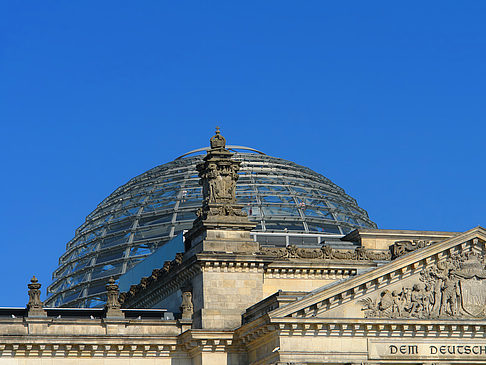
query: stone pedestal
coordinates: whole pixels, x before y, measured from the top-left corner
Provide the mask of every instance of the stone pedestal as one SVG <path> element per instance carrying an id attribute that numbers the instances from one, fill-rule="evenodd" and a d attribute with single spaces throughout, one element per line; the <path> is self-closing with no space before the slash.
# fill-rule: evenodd
<path id="1" fill-rule="evenodd" d="M 230 253 L 253 254 L 259 250 L 259 244 L 251 239 L 249 231 L 245 231 L 236 229 L 203 229 L 198 232 L 191 232 L 191 235 L 186 235 L 186 255 L 191 256 L 194 254 L 205 252 L 221 252 Z"/>

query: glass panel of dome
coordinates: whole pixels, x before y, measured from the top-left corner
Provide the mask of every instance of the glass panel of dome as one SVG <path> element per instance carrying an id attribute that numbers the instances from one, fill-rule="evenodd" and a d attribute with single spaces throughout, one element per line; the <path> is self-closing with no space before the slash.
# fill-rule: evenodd
<path id="1" fill-rule="evenodd" d="M 333 218 L 332 214 L 328 211 L 322 209 L 318 210 L 315 210 L 311 208 L 307 207 L 306 208 L 302 210 L 306 216 L 313 217 L 325 217 L 330 219 L 334 219 Z"/>
<path id="2" fill-rule="evenodd" d="M 177 194 L 178 190 L 167 190 L 163 189 L 165 190 L 159 190 L 151 193 L 151 195 L 149 199 L 150 201 L 159 200 L 166 200 L 169 198 L 175 198 Z"/>
<path id="3" fill-rule="evenodd" d="M 85 259 L 81 259 L 74 263 L 72 272 L 73 271 L 77 271 L 80 270 L 90 264 L 91 258 L 83 258 Z"/>
<path id="4" fill-rule="evenodd" d="M 256 196 L 237 196 L 237 203 L 240 204 L 254 205 L 258 204 Z"/>
<path id="5" fill-rule="evenodd" d="M 329 224 L 318 223 L 314 223 L 307 221 L 307 226 L 309 230 L 309 231 L 316 232 L 324 233 L 341 234 L 341 231 L 340 231 L 338 226 L 333 225 Z"/>
<path id="6" fill-rule="evenodd" d="M 102 266 L 98 267 L 97 267 L 93 270 L 92 275 L 92 279 L 97 278 L 109 276 L 116 275 L 120 273 L 122 268 L 121 265 L 116 266 L 111 264 L 110 264 Z"/>
<path id="7" fill-rule="evenodd" d="M 169 233 L 171 229 L 171 225 L 158 225 L 160 226 L 156 226 L 138 230 L 135 232 L 134 239 L 135 241 L 161 236 L 167 236 Z"/>
<path id="8" fill-rule="evenodd" d="M 274 230 L 284 231 L 285 229 L 290 230 L 303 231 L 305 230 L 303 224 L 299 222 L 279 222 L 265 221 L 265 229 L 268 231 L 276 231 Z"/>
<path id="9" fill-rule="evenodd" d="M 354 230 L 354 228 L 343 226 L 341 228 L 343 232 L 343 234 L 347 234 Z"/>
<path id="10" fill-rule="evenodd" d="M 127 242 L 130 236 L 130 232 L 120 235 L 110 236 L 112 237 L 105 238 L 101 241 L 100 248 L 103 249 L 113 246 L 121 244 Z"/>
<path id="11" fill-rule="evenodd" d="M 89 286 L 88 291 L 88 295 L 98 294 L 99 293 L 105 291 L 105 283 L 104 283 L 100 285 L 93 285 Z"/>
<path id="12" fill-rule="evenodd" d="M 93 307 L 91 308 L 98 307 L 102 307 L 105 305 L 106 301 L 106 295 L 102 296 L 95 296 L 87 299 L 87 307 Z"/>
<path id="13" fill-rule="evenodd" d="M 122 222 L 117 222 L 114 224 L 110 224 L 108 228 L 108 232 L 113 233 L 121 231 L 130 229 L 132 226 L 134 221 L 130 219 L 131 220 L 120 221 Z"/>
<path id="14" fill-rule="evenodd" d="M 54 276 L 59 277 L 67 275 L 72 269 L 72 265 L 70 264 L 71 265 L 66 265 L 65 267 L 58 271 L 57 270 L 54 272 Z"/>
<path id="15" fill-rule="evenodd" d="M 175 201 L 161 201 L 159 202 L 155 202 L 148 204 L 144 207 L 143 212 L 151 212 L 159 210 L 167 209 L 171 209 L 175 204 Z"/>
<path id="16" fill-rule="evenodd" d="M 93 242 L 93 243 L 86 245 L 80 248 L 78 252 L 78 256 L 80 257 L 84 256 L 95 249 L 98 243 L 99 242 Z"/>
<path id="17" fill-rule="evenodd" d="M 358 222 L 352 217 L 347 216 L 346 218 L 346 222 L 353 223 L 351 224 L 358 225 Z"/>
<path id="18" fill-rule="evenodd" d="M 63 301 L 66 302 L 73 300 L 78 298 L 83 288 L 81 287 L 79 287 L 72 290 L 66 292 L 63 296 Z"/>
<path id="19" fill-rule="evenodd" d="M 119 259 L 123 257 L 125 252 L 125 249 L 122 249 L 114 251 L 109 251 L 98 256 L 96 260 L 96 264 L 102 263 L 114 260 Z"/>
<path id="20" fill-rule="evenodd" d="M 344 214 L 340 212 L 336 211 L 335 210 L 334 215 L 338 221 L 345 222 L 347 222 L 348 218 L 345 214 Z"/>
<path id="21" fill-rule="evenodd" d="M 86 242 L 91 241 L 102 235 L 104 231 L 104 228 L 99 228 L 87 233 L 86 238 Z"/>
<path id="22" fill-rule="evenodd" d="M 83 273 L 75 275 L 72 276 L 67 279 L 69 280 L 67 280 L 70 286 L 73 286 L 78 284 L 81 282 L 85 281 L 87 274 L 88 273 L 84 272 Z"/>
<path id="23" fill-rule="evenodd" d="M 73 260 L 74 257 L 76 259 L 78 250 L 76 249 L 75 249 L 63 257 L 62 258 L 62 262 L 68 262 Z"/>
<path id="24" fill-rule="evenodd" d="M 153 225 L 163 223 L 167 223 L 172 221 L 172 214 L 166 214 L 168 215 L 158 216 L 148 217 L 140 219 L 138 225 L 141 227 Z"/>
<path id="25" fill-rule="evenodd" d="M 139 257 L 141 258 L 131 258 L 129 261 L 128 259 L 126 271 L 130 270 L 130 269 L 136 265 L 145 258 L 143 257 Z"/>
<path id="26" fill-rule="evenodd" d="M 262 206 L 262 211 L 265 217 L 266 216 L 299 216 L 300 218 L 300 215 L 298 211 L 295 207 L 291 206 L 278 206 L 274 207 L 270 206 Z"/>
<path id="27" fill-rule="evenodd" d="M 132 208 L 123 210 L 113 213 L 112 217 L 111 222 L 115 222 L 126 218 L 131 217 L 137 213 L 139 209 L 138 205 L 137 207 Z"/>
<path id="28" fill-rule="evenodd" d="M 182 208 L 191 207 L 195 207 L 199 208 L 201 205 L 201 200 L 183 200 L 182 202 L 181 200 L 179 207 Z"/>
<path id="29" fill-rule="evenodd" d="M 314 194 L 312 190 L 307 190 L 303 188 L 294 186 L 292 186 L 292 190 L 299 195 L 308 195 L 313 196 Z"/>
<path id="30" fill-rule="evenodd" d="M 254 190 L 252 186 L 246 185 L 237 185 L 236 190 L 236 195 L 243 194 L 246 192 L 254 192 Z"/>
<path id="31" fill-rule="evenodd" d="M 357 219 L 358 224 L 363 227 L 368 227 L 369 225 L 370 224 L 360 219 Z"/>
<path id="32" fill-rule="evenodd" d="M 294 199 L 290 196 L 276 195 L 269 195 L 267 196 L 261 196 L 262 203 L 263 202 L 267 203 L 286 204 L 291 203 L 295 203 Z"/>
<path id="33" fill-rule="evenodd" d="M 91 227 L 101 226 L 102 225 L 106 222 L 111 218 L 111 215 L 107 214 L 108 215 L 104 215 L 98 219 L 94 220 L 91 224 Z"/>
<path id="34" fill-rule="evenodd" d="M 185 190 L 185 195 L 188 196 L 201 196 L 202 198 L 202 188 L 200 187 L 188 187 L 186 184 L 186 186 L 183 191 L 184 192 Z"/>
<path id="35" fill-rule="evenodd" d="M 242 208 L 242 210 L 246 212 L 249 217 L 261 216 L 261 211 L 260 207 L 256 206 L 247 206 Z"/>
<path id="36" fill-rule="evenodd" d="M 196 220 L 196 215 L 194 211 L 184 211 L 180 212 L 177 212 L 177 217 L 175 218 L 179 221 L 184 221 L 188 220 L 193 221 L 195 218 Z"/>
<path id="37" fill-rule="evenodd" d="M 49 292 L 54 293 L 55 293 L 59 292 L 68 287 L 69 283 L 66 281 L 61 281 L 57 283 L 50 288 L 49 287 Z"/>
<path id="38" fill-rule="evenodd" d="M 260 184 L 272 184 L 276 181 L 269 178 L 261 176 L 259 176 L 255 178 L 255 183 Z"/>
<path id="39" fill-rule="evenodd" d="M 132 256 L 147 255 L 151 254 L 154 251 L 155 247 L 147 244 L 143 244 L 141 245 L 135 246 L 130 249 L 130 252 L 129 254 L 132 258 Z"/>
<path id="40" fill-rule="evenodd" d="M 272 186 L 267 186 L 270 190 L 270 191 L 287 194 L 290 194 L 290 192 L 287 187 L 279 185 L 270 185 Z"/>

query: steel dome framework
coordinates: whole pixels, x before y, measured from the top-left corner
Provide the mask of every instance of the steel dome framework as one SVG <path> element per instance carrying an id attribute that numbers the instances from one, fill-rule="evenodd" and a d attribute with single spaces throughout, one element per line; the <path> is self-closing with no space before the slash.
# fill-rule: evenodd
<path id="1" fill-rule="evenodd" d="M 188 156 L 193 152 L 200 152 L 206 149 L 199 149 L 184 155 L 173 161 L 154 168 L 132 179 L 101 202 L 76 231 L 75 236 L 67 245 L 66 252 L 59 258 L 59 266 L 53 274 L 53 282 L 48 289 L 50 295 L 46 302 L 46 306 L 94 307 L 102 306 L 106 300 L 105 286 L 110 276 L 117 278 L 171 239 L 192 226 L 196 211 L 201 205 L 202 193 L 195 165 L 202 160 L 202 155 Z M 251 220 L 257 223 L 256 232 L 290 232 L 329 234 L 345 234 L 358 227 L 376 228 L 376 224 L 369 219 L 366 211 L 359 207 L 354 199 L 349 196 L 339 187 L 323 176 L 307 168 L 286 160 L 268 156 L 256 150 L 238 146 L 227 146 L 238 150 L 233 157 L 242 163 L 236 191 L 238 203 L 243 204 Z"/>

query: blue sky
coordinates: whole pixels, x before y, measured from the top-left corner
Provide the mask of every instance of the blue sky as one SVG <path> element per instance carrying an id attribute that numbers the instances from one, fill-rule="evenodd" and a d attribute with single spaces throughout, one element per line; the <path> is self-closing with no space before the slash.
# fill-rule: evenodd
<path id="1" fill-rule="evenodd" d="M 89 212 L 118 186 L 150 168 L 169 161 L 191 149 L 206 146 L 217 124 L 230 144 L 250 146 L 309 167 L 331 179 L 355 198 L 380 228 L 459 231 L 486 224 L 485 172 L 486 92 L 486 3 L 482 1 L 457 2 L 445 1 L 418 2 L 360 1 L 171 2 L 161 1 L 6 2 L 0 2 L 0 136 L 2 205 L 0 221 L 2 252 L 0 306 L 23 306 L 27 301 L 27 282 L 35 273 L 46 288 L 66 244 Z"/>

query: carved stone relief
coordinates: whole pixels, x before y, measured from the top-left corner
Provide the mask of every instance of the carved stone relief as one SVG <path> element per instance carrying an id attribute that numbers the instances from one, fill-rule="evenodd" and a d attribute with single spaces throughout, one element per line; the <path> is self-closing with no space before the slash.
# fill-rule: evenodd
<path id="1" fill-rule="evenodd" d="M 432 241 L 418 240 L 408 240 L 404 241 L 397 241 L 392 245 L 390 247 L 391 254 L 393 259 L 401 256 L 405 254 L 430 245 L 435 242 Z"/>
<path id="2" fill-rule="evenodd" d="M 392 258 L 390 252 L 385 250 L 370 250 L 363 247 L 359 247 L 353 250 L 351 249 L 335 249 L 328 245 L 324 245 L 319 248 L 302 248 L 295 245 L 290 245 L 286 247 L 261 247 L 258 254 L 276 257 L 279 258 L 292 258 L 317 259 L 355 260 L 388 261 Z"/>
<path id="3" fill-rule="evenodd" d="M 484 256 L 471 252 L 464 252 L 423 270 L 420 274 L 418 281 L 411 286 L 403 287 L 397 290 L 386 289 L 380 292 L 378 298 L 374 300 L 369 297 L 359 301 L 363 306 L 362 310 L 365 311 L 365 317 L 406 318 L 421 318 L 419 319 L 462 317 L 482 318 L 486 317 L 486 279 L 485 260 Z"/>

